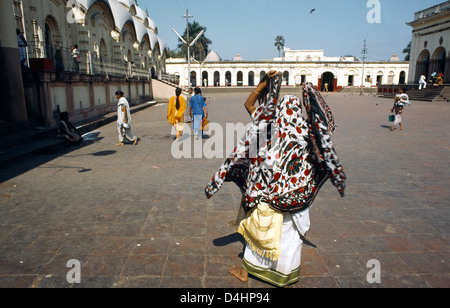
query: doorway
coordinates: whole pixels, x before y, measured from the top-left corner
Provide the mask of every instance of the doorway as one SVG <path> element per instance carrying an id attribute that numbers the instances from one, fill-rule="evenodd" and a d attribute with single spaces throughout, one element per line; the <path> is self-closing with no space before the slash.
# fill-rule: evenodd
<path id="1" fill-rule="evenodd" d="M 322 74 L 321 81 L 321 91 L 325 91 L 332 92 L 334 91 L 335 82 L 335 78 L 333 73 L 329 72 L 326 72 Z"/>

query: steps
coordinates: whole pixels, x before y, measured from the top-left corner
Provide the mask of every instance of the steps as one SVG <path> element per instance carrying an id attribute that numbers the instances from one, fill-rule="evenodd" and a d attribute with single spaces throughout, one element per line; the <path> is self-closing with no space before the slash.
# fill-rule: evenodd
<path id="1" fill-rule="evenodd" d="M 450 86 L 448 86 L 444 88 L 440 93 L 433 101 L 434 102 L 450 102 Z"/>
<path id="2" fill-rule="evenodd" d="M 450 86 L 441 86 L 433 88 L 429 87 L 425 89 L 420 90 L 416 87 L 408 89 L 407 93 L 411 101 L 421 101 L 432 102 L 438 100 L 447 101 L 450 97 Z M 383 98 L 394 98 L 397 93 L 383 93 L 378 95 L 378 97 Z"/>

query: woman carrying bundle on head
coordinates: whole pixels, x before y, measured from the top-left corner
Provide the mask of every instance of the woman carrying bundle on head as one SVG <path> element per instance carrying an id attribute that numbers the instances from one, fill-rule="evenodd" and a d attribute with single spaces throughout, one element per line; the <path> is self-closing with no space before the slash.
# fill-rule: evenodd
<path id="1" fill-rule="evenodd" d="M 225 182 L 234 182 L 241 189 L 243 205 L 247 215 L 240 223 L 238 231 L 244 237 L 246 244 L 242 265 L 238 267 L 233 266 L 229 268 L 230 274 L 243 281 L 248 281 L 249 274 L 279 287 L 284 287 L 299 280 L 300 276 L 301 250 L 304 237 L 310 226 L 309 211 L 320 188 L 329 179 L 343 197 L 346 177 L 330 137 L 335 130 L 334 118 L 331 111 L 318 91 L 309 83 L 304 84 L 302 96 L 307 117 L 302 116 L 302 99 L 294 95 L 279 96 L 282 77 L 277 71 L 270 71 L 248 98 L 244 105 L 253 121 L 234 151 L 219 169 L 205 189 L 206 198 L 211 198 Z M 254 106 L 258 100 L 260 106 Z"/>
<path id="2" fill-rule="evenodd" d="M 175 92 L 176 95 L 171 98 L 169 102 L 168 110 L 167 114 L 167 118 L 170 124 L 176 128 L 176 139 L 178 142 L 181 136 L 182 136 L 184 123 L 184 115 L 186 108 L 186 104 L 185 99 L 181 96 L 182 92 L 182 88 L 177 88 Z"/>

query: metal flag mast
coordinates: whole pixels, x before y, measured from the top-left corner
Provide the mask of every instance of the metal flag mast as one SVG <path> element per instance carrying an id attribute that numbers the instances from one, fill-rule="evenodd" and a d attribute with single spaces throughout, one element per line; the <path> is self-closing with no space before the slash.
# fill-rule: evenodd
<path id="1" fill-rule="evenodd" d="M 365 68 L 365 64 L 366 56 L 368 52 L 367 46 L 366 43 L 366 38 L 364 41 L 364 44 L 362 48 L 362 65 L 363 63 L 362 72 L 362 76 L 361 93 L 361 97 L 363 94 L 364 88 Z"/>
<path id="2" fill-rule="evenodd" d="M 187 40 L 184 40 L 180 34 L 178 34 L 172 27 L 172 30 L 178 37 L 183 43 L 187 45 L 188 66 L 188 88 L 192 87 L 191 86 L 191 64 L 190 49 L 204 33 L 206 31 L 202 30 L 191 43 L 190 41 L 189 30 L 189 18 L 194 17 L 194 16 L 189 15 L 188 8 L 186 11 L 186 15 L 181 18 L 186 18 L 187 22 L 186 32 L 187 36 Z"/>

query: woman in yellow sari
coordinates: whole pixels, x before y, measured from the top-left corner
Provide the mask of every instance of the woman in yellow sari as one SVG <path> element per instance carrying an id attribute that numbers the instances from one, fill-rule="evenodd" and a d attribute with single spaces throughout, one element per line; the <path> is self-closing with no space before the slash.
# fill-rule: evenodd
<path id="1" fill-rule="evenodd" d="M 169 102 L 167 117 L 170 124 L 176 128 L 176 140 L 178 141 L 181 136 L 183 132 L 184 119 L 184 115 L 186 108 L 186 104 L 185 100 L 181 95 L 182 91 L 181 88 L 176 88 L 176 95 L 171 98 Z"/>

